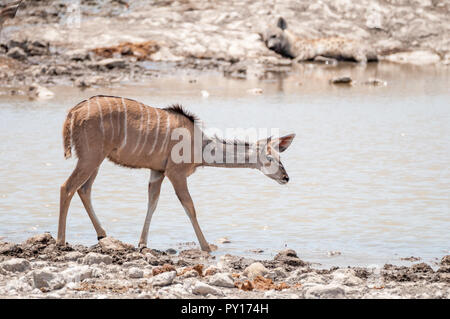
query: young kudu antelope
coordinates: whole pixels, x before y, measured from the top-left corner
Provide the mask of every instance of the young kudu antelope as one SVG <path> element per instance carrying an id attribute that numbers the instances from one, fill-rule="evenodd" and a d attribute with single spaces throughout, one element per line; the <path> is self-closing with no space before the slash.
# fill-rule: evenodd
<path id="1" fill-rule="evenodd" d="M 255 143 L 251 143 L 235 141 L 229 142 L 216 137 L 209 137 L 201 131 L 195 116 L 187 112 L 178 104 L 163 109 L 150 107 L 131 99 L 109 96 L 95 96 L 78 104 L 69 111 L 63 127 L 64 153 L 66 158 L 70 158 L 72 145 L 79 159 L 74 170 L 60 190 L 60 209 L 57 244 L 65 245 L 66 219 L 70 202 L 75 192 L 78 193 L 100 239 L 107 236 L 94 212 L 91 201 L 91 189 L 101 163 L 106 158 L 117 164 L 132 168 L 147 168 L 151 170 L 148 192 L 148 208 L 138 247 L 146 247 L 150 222 L 159 197 L 161 185 L 165 177 L 170 180 L 181 203 L 190 219 L 202 250 L 211 251 L 197 221 L 196 212 L 187 185 L 187 177 L 193 173 L 197 167 L 213 166 L 220 167 L 241 167 L 258 169 L 266 175 L 282 184 L 288 183 L 289 178 L 280 160 L 279 153 L 284 151 L 291 143 L 295 135 L 291 134 L 281 138 L 260 140 Z M 187 133 L 183 143 L 188 146 L 179 150 L 180 142 L 173 138 L 179 132 Z M 182 153 L 183 157 L 182 162 L 176 157 Z M 196 144 L 196 136 L 200 136 L 200 143 Z"/>

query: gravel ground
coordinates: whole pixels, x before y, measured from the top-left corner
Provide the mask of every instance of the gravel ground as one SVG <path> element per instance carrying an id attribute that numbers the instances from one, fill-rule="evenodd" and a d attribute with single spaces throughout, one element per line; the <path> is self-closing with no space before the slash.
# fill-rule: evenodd
<path id="1" fill-rule="evenodd" d="M 417 263 L 410 267 L 387 265 L 380 269 L 356 267 L 323 269 L 314 269 L 309 262 L 301 260 L 293 250 L 282 250 L 271 260 L 255 260 L 239 256 L 225 255 L 217 258 L 197 249 L 189 249 L 178 252 L 170 249 L 165 252 L 146 248 L 141 250 L 110 237 L 102 239 L 96 246 L 88 247 L 68 244 L 64 247 L 56 247 L 54 238 L 47 232 L 30 238 L 22 244 L 0 242 L 0 296 L 4 298 L 279 298 L 299 299 L 306 298 L 450 298 L 450 255 L 442 258 L 438 269 L 434 270 L 426 263 Z"/>

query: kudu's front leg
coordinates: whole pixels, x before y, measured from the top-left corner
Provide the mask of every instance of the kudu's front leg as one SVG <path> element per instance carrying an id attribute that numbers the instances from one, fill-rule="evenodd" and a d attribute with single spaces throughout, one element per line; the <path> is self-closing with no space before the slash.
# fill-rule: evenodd
<path id="1" fill-rule="evenodd" d="M 151 170 L 151 172 L 149 184 L 148 189 L 148 208 L 147 213 L 141 235 L 139 243 L 139 248 L 144 248 L 147 246 L 149 226 L 151 221 L 152 216 L 156 208 L 160 193 L 161 185 L 164 179 L 164 174 L 160 172 Z"/>
<path id="2" fill-rule="evenodd" d="M 202 250 L 210 253 L 211 249 L 204 236 L 201 230 L 196 217 L 196 212 L 194 207 L 193 202 L 187 187 L 187 181 L 186 177 L 176 176 L 178 175 L 168 176 L 168 177 L 172 183 L 175 190 L 176 194 L 189 217 L 194 229 L 196 235 L 200 244 Z"/>

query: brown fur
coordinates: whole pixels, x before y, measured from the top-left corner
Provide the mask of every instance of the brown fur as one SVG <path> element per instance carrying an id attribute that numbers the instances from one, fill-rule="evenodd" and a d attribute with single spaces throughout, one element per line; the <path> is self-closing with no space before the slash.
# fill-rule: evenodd
<path id="1" fill-rule="evenodd" d="M 132 168 L 146 168 L 151 169 L 152 174 L 149 186 L 149 206 L 145 224 L 141 237 L 140 246 L 146 246 L 148 227 L 159 196 L 161 183 L 166 176 L 170 179 L 183 206 L 191 219 L 194 229 L 201 244 L 202 249 L 209 250 L 209 246 L 204 238 L 197 221 L 194 207 L 188 191 L 186 179 L 201 163 L 194 163 L 193 159 L 187 163 L 175 164 L 170 157 L 171 149 L 176 141 L 172 141 L 170 134 L 175 128 L 186 128 L 194 136 L 195 116 L 186 111 L 180 105 L 174 105 L 164 109 L 150 107 L 131 99 L 109 96 L 95 96 L 81 102 L 69 111 L 63 126 L 64 156 L 69 159 L 73 147 L 78 158 L 77 166 L 69 178 L 61 187 L 60 212 L 58 231 L 58 244 L 65 244 L 65 228 L 66 218 L 71 199 L 75 192 L 78 192 L 96 230 L 99 238 L 107 236 L 93 210 L 90 196 L 91 188 L 101 163 L 106 158 L 119 165 Z M 193 142 L 191 142 L 193 156 Z"/>
<path id="2" fill-rule="evenodd" d="M 101 95 L 92 97 L 79 103 L 69 111 L 63 126 L 64 157 L 69 159 L 73 147 L 78 158 L 77 164 L 71 175 L 61 187 L 60 194 L 60 211 L 57 244 L 65 245 L 65 236 L 66 220 L 70 202 L 74 194 L 78 193 L 97 233 L 98 238 L 106 237 L 106 233 L 102 227 L 94 212 L 91 201 L 91 189 L 101 163 L 106 158 L 119 165 L 132 168 L 147 168 L 151 170 L 148 192 L 149 198 L 147 214 L 139 243 L 140 247 L 146 247 L 149 225 L 159 197 L 161 185 L 165 177 L 170 180 L 181 203 L 190 219 L 202 249 L 210 252 L 210 248 L 204 237 L 197 220 L 194 205 L 187 186 L 187 177 L 191 175 L 198 166 L 240 167 L 257 168 L 269 177 L 276 180 L 281 184 L 285 184 L 289 179 L 277 153 L 273 148 L 281 145 L 280 152 L 288 147 L 295 135 L 290 135 L 273 141 L 265 139 L 255 145 L 244 143 L 244 150 L 239 154 L 233 151 L 234 157 L 232 162 L 217 161 L 206 162 L 200 153 L 200 161 L 196 160 L 198 151 L 194 146 L 194 137 L 200 135 L 202 142 L 202 151 L 206 144 L 215 147 L 223 147 L 224 141 L 216 138 L 203 139 L 203 134 L 195 122 L 197 118 L 179 105 L 173 105 L 163 109 L 147 106 L 135 100 L 118 97 Z M 187 161 L 177 162 L 171 156 L 172 147 L 180 141 L 171 139 L 171 133 L 179 127 L 189 131 L 188 149 L 191 154 Z M 240 155 L 249 160 L 251 154 L 260 154 L 257 159 L 271 155 L 271 162 L 275 164 L 275 170 L 269 172 L 270 161 L 251 163 L 247 160 L 242 163 L 237 160 Z M 239 143 L 233 141 L 236 151 Z M 226 150 L 223 154 L 226 159 Z"/>

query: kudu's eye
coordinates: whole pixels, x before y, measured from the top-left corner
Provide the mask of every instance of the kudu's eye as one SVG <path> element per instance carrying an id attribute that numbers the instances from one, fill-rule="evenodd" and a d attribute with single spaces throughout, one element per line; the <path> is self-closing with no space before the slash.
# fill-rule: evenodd
<path id="1" fill-rule="evenodd" d="M 269 162 L 273 162 L 274 160 L 274 158 L 270 155 L 268 155 L 267 158 Z"/>

